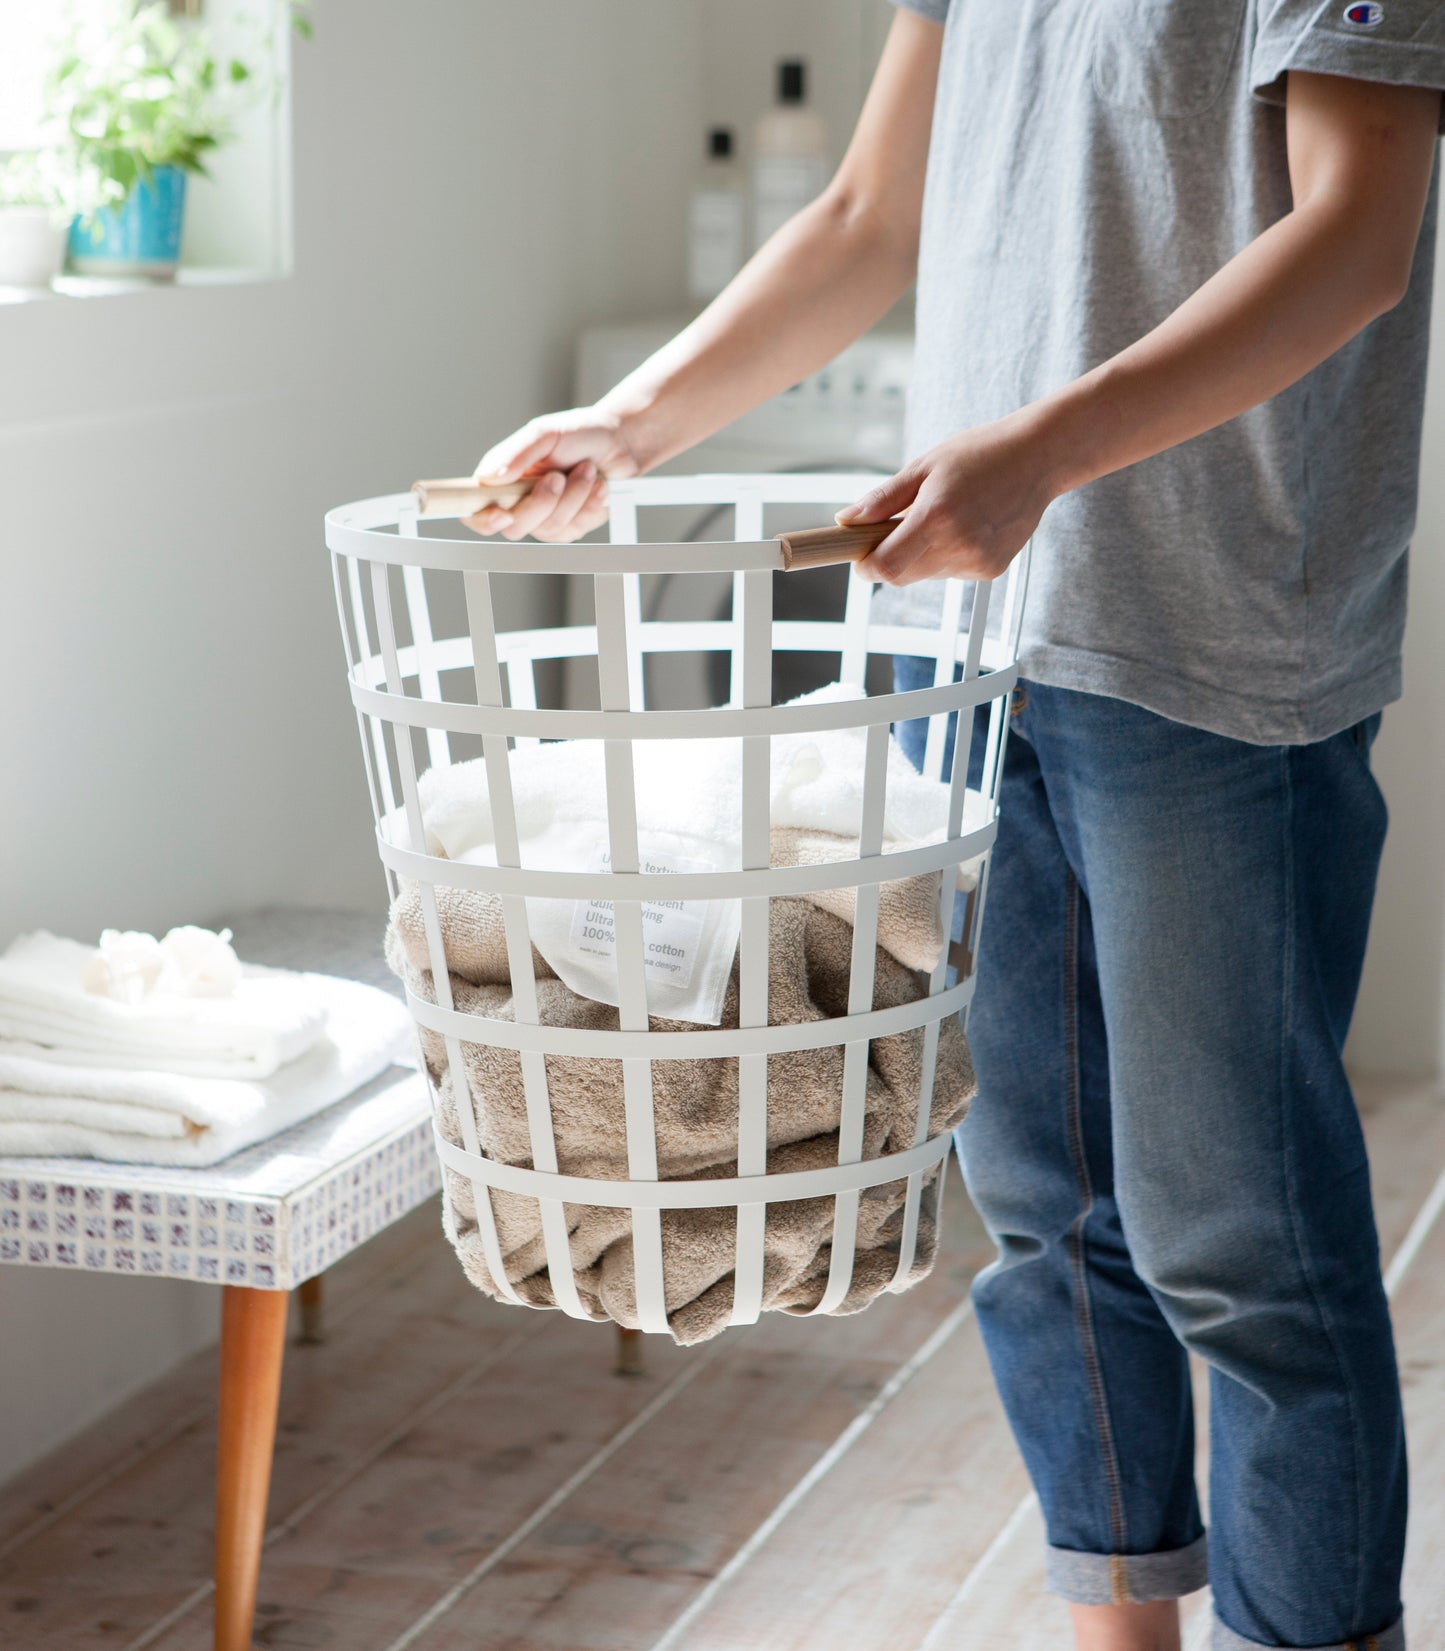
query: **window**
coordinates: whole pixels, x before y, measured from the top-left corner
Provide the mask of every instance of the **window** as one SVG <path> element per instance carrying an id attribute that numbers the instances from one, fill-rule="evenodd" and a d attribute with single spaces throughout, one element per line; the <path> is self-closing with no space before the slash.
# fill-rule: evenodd
<path id="1" fill-rule="evenodd" d="M 0 0 L 0 153 L 34 148 L 38 142 L 41 113 L 41 87 L 50 46 L 67 8 L 34 0 Z M 72 8 L 76 14 L 86 8 L 79 3 Z"/>
<path id="2" fill-rule="evenodd" d="M 256 90 L 232 122 L 232 137 L 207 160 L 208 178 L 192 177 L 188 183 L 181 270 L 203 279 L 263 278 L 285 273 L 290 267 L 290 156 L 289 133 L 290 0 L 168 0 L 177 19 L 194 19 L 213 34 L 218 59 L 240 58 L 252 71 Z M 54 43 L 69 18 L 103 14 L 109 0 L 0 0 L 0 161 L 41 143 L 42 86 Z M 115 288 L 113 283 L 86 282 L 66 277 L 59 284 L 61 290 L 82 295 Z"/>

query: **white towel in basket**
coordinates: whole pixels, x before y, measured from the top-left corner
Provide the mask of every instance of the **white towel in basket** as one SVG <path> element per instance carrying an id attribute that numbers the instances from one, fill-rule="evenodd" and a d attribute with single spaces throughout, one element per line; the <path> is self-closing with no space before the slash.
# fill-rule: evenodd
<path id="1" fill-rule="evenodd" d="M 41 930 L 16 939 L 0 957 L 0 1039 L 40 1045 L 60 1055 L 114 1068 L 167 1071 L 201 1077 L 263 1079 L 308 1050 L 323 1035 L 325 1005 L 291 973 L 247 965 L 235 993 L 226 997 L 189 997 L 158 991 L 133 1004 L 88 992 L 82 983 L 98 949 Z"/>
<path id="2" fill-rule="evenodd" d="M 642 869 L 675 872 L 724 871 L 740 867 L 742 742 L 736 739 L 640 740 L 631 743 L 639 850 Z M 523 744 L 509 755 L 510 776 L 522 864 L 528 868 L 603 871 L 609 868 L 605 758 L 600 741 Z M 718 1025 L 738 937 L 739 917 L 736 902 L 680 901 L 644 905 L 648 1011 L 681 1020 Z M 840 843 L 858 837 L 863 812 L 866 729 L 853 727 L 774 737 L 771 743 L 770 829 L 824 834 Z M 611 903 L 532 899 L 527 902 L 532 941 L 561 980 L 579 995 L 617 1006 Z M 478 759 L 425 772 L 418 786 L 428 853 L 463 862 L 495 865 L 497 852 L 485 763 Z M 889 739 L 883 845 L 886 851 L 941 839 L 946 827 L 949 785 L 920 776 L 893 739 Z M 837 682 L 795 700 L 791 704 L 844 702 L 864 699 L 861 689 Z M 985 823 L 984 799 L 966 796 L 965 830 Z M 390 841 L 409 842 L 405 817 L 399 810 L 383 824 Z"/>
<path id="3" fill-rule="evenodd" d="M 736 739 L 638 740 L 631 745 L 639 826 L 711 840 L 729 853 L 728 868 L 737 868 L 741 825 L 741 741 Z M 770 826 L 857 837 L 861 825 L 866 730 L 851 728 L 775 736 L 771 741 Z M 511 784 L 524 865 L 546 865 L 527 849 L 560 818 L 606 818 L 604 758 L 601 741 L 568 741 L 518 746 L 510 755 Z M 418 782 L 428 853 L 460 860 L 476 857 L 479 850 L 496 850 L 485 762 L 478 759 L 427 771 Z M 919 775 L 897 744 L 889 740 L 884 843 L 923 842 L 941 834 L 946 823 L 949 786 Z M 851 684 L 834 683 L 788 703 L 795 705 L 861 700 L 867 696 Z M 400 808 L 386 818 L 387 838 L 406 845 L 407 822 Z M 971 795 L 965 817 L 980 822 L 981 798 Z"/>
<path id="4" fill-rule="evenodd" d="M 0 1042 L 0 1154 L 92 1157 L 116 1162 L 199 1166 L 212 1164 L 249 1145 L 288 1128 L 345 1097 L 393 1064 L 414 1064 L 414 1035 L 408 1011 L 395 998 L 371 986 L 327 976 L 267 970 L 318 1015 L 322 1034 L 307 1051 L 262 1080 L 202 1078 L 167 1072 L 84 1064 L 58 1058 L 58 1051 L 20 1042 Z"/>

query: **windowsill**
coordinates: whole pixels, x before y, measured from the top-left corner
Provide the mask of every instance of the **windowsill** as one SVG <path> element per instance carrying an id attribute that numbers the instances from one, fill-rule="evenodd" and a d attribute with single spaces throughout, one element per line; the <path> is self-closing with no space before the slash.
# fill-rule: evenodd
<path id="1" fill-rule="evenodd" d="M 0 305 L 17 305 L 60 299 L 90 299 L 115 297 L 166 289 L 227 286 L 269 282 L 284 278 L 283 272 L 261 269 L 181 268 L 174 279 L 61 275 L 50 288 L 27 288 L 0 286 Z"/>

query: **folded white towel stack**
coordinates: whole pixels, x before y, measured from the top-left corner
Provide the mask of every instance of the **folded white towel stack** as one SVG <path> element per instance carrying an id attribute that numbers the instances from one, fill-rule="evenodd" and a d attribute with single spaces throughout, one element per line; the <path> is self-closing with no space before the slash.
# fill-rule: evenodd
<path id="1" fill-rule="evenodd" d="M 165 989 L 162 981 L 140 1000 L 129 1002 L 87 990 L 86 979 L 96 980 L 99 949 L 40 931 L 15 940 L 0 958 L 0 1039 L 29 1042 L 63 1050 L 67 1056 L 119 1068 L 156 1069 L 213 1078 L 265 1078 L 307 1051 L 324 1033 L 324 1010 L 284 971 L 244 968 L 231 996 L 196 997 Z"/>
<path id="2" fill-rule="evenodd" d="M 413 1033 L 405 1007 L 384 992 L 349 980 L 238 964 L 223 937 L 186 929 L 157 942 L 148 936 L 107 934 L 104 948 L 89 947 L 42 932 L 20 938 L 0 958 L 0 1154 L 88 1156 L 123 1162 L 206 1165 L 280 1131 L 345 1097 L 393 1063 L 411 1063 Z"/>

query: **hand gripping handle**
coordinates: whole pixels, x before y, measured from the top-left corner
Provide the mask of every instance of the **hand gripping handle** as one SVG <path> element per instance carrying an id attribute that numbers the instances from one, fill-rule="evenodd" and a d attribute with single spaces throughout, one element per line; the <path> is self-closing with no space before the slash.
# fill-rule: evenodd
<path id="1" fill-rule="evenodd" d="M 509 510 L 531 491 L 536 479 L 530 477 L 503 484 L 482 484 L 469 477 L 459 477 L 416 481 L 410 490 L 417 496 L 419 516 L 424 519 L 457 518 L 469 516 L 493 504 Z"/>
<path id="2" fill-rule="evenodd" d="M 785 571 L 857 561 L 868 555 L 899 523 L 896 518 L 857 527 L 828 526 L 777 535 L 782 567 Z M 416 481 L 411 490 L 417 496 L 419 517 L 426 519 L 469 517 L 492 503 L 509 510 L 530 492 L 537 478 L 527 477 L 506 484 L 483 484 L 467 476 Z"/>
<path id="3" fill-rule="evenodd" d="M 893 518 L 878 523 L 856 526 L 834 526 L 803 530 L 778 535 L 783 569 L 787 571 L 861 560 L 875 549 L 899 524 L 899 519 Z"/>

